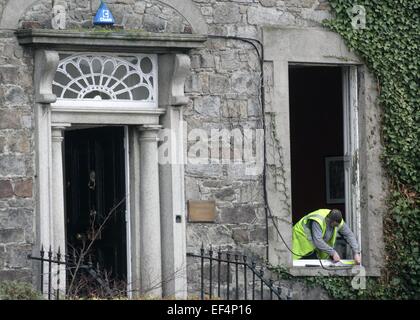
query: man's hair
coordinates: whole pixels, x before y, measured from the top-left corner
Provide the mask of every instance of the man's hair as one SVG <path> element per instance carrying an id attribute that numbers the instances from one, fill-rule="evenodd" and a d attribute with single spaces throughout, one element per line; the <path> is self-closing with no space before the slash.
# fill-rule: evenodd
<path id="1" fill-rule="evenodd" d="M 327 217 L 332 221 L 339 223 L 341 223 L 342 219 L 343 219 L 341 211 L 337 209 L 332 209 L 328 215 Z"/>

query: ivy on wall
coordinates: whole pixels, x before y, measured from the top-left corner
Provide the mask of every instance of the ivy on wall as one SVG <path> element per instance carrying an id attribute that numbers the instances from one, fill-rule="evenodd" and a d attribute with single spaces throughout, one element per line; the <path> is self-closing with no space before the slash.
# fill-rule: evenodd
<path id="1" fill-rule="evenodd" d="M 420 218 L 419 199 L 420 183 L 419 174 L 420 160 L 419 135 L 420 131 L 419 120 L 420 111 L 419 84 L 420 63 L 418 58 L 420 21 L 419 12 L 420 0 L 330 0 L 330 4 L 335 15 L 333 19 L 324 21 L 324 25 L 341 35 L 349 47 L 365 60 L 366 64 L 377 78 L 379 93 L 379 104 L 383 110 L 382 133 L 384 148 L 382 158 L 391 186 L 391 190 L 388 200 L 388 211 L 384 219 L 385 264 L 380 278 L 368 278 L 366 282 L 366 290 L 354 290 L 351 285 L 351 277 L 308 277 L 304 279 L 307 283 L 320 285 L 335 299 L 420 299 L 420 257 L 419 253 L 420 229 Z"/>
<path id="2" fill-rule="evenodd" d="M 329 0 L 336 15 L 334 19 L 326 21 L 325 25 L 340 34 L 345 40 L 348 46 L 360 55 L 377 78 L 379 91 L 379 103 L 383 110 L 382 133 L 384 148 L 382 159 L 391 183 L 391 193 L 388 200 L 388 210 L 384 222 L 385 254 L 385 264 L 382 277 L 378 279 L 368 279 L 366 290 L 353 290 L 348 278 L 317 279 L 324 282 L 324 287 L 336 298 L 394 298 L 399 299 L 420 298 L 420 257 L 419 253 L 420 227 L 419 193 L 420 189 L 419 168 L 420 164 L 419 149 L 419 127 L 420 103 L 418 85 L 420 65 L 418 57 L 418 39 L 420 27 L 419 11 L 420 0 Z M 357 5 L 362 6 L 362 10 L 358 12 Z"/>

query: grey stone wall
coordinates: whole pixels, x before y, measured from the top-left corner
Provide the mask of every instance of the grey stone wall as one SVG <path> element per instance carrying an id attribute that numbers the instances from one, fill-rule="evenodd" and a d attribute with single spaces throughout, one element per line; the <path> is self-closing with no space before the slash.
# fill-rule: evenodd
<path id="1" fill-rule="evenodd" d="M 275 0 L 234 0 L 230 1 L 204 0 L 193 0 L 199 7 L 209 26 L 209 33 L 213 34 L 248 37 L 260 37 L 261 26 L 318 26 L 323 19 L 331 17 L 327 0 L 291 0 L 287 1 Z"/>
<path id="2" fill-rule="evenodd" d="M 28 261 L 25 257 L 34 241 L 34 202 L 33 198 L 34 162 L 32 98 L 32 52 L 19 46 L 12 32 L 0 30 L 0 279 L 30 276 Z M 205 129 L 210 136 L 211 129 L 255 129 L 262 128 L 259 85 L 261 73 L 258 57 L 255 50 L 250 44 L 240 40 L 226 39 L 208 39 L 205 48 L 190 52 L 192 72 L 187 81 L 185 90 L 191 101 L 185 109 L 184 119 L 188 124 L 188 130 L 196 128 Z M 223 164 L 186 165 L 185 172 L 186 199 L 216 200 L 217 214 L 215 223 L 188 223 L 187 228 L 187 248 L 189 252 L 198 252 L 202 242 L 207 248 L 211 244 L 216 248 L 236 250 L 251 256 L 265 257 L 266 239 L 262 175 L 250 176 L 244 174 L 243 167 Z M 307 27 L 318 26 L 323 19 L 331 17 L 327 0 L 233 0 L 229 1 L 207 0 L 193 0 L 194 4 L 199 8 L 209 27 L 209 35 L 248 37 L 261 40 L 261 26 L 294 26 Z M 191 27 L 181 13 L 158 1 L 108 0 L 108 4 L 118 24 L 124 25 L 128 29 L 140 29 L 153 32 L 191 33 Z M 88 0 L 67 1 L 67 28 L 76 29 L 91 26 L 91 12 Z M 51 0 L 40 0 L 28 9 L 22 17 L 16 17 L 21 26 L 25 21 L 37 21 L 43 28 L 50 28 Z M 8 0 L 0 0 L 1 14 Z M 189 282 L 192 289 L 195 280 L 192 275 Z M 98 6 L 99 1 L 93 1 L 94 12 Z M 198 266 L 191 262 L 190 271 Z"/>
<path id="3" fill-rule="evenodd" d="M 127 29 L 139 29 L 151 32 L 190 33 L 191 29 L 188 22 L 177 12 L 173 9 L 162 4 L 158 1 L 113 0 L 106 2 L 114 17 L 116 24 L 122 25 Z M 92 27 L 92 21 L 100 2 L 98 1 L 92 1 L 92 12 L 90 9 L 90 3 L 86 0 L 77 0 L 75 1 L 66 1 L 67 11 L 66 28 L 71 29 L 88 28 Z M 26 21 L 36 21 L 44 28 L 51 28 L 51 0 L 43 0 L 35 3 L 20 19 L 20 27 Z"/>
<path id="4" fill-rule="evenodd" d="M 225 39 L 210 39 L 205 49 L 191 52 L 192 73 L 186 84 L 186 90 L 192 101 L 185 111 L 185 120 L 190 128 L 205 128 L 209 133 L 211 129 L 227 129 L 262 128 L 259 84 L 261 73 L 258 57 L 253 46 L 241 40 Z M 186 165 L 186 199 L 216 200 L 217 216 L 215 224 L 187 224 L 187 251 L 198 252 L 202 243 L 207 250 L 212 245 L 223 250 L 238 251 L 256 259 L 266 258 L 266 231 L 262 176 L 245 176 L 241 166 L 215 164 L 202 166 Z M 259 1 L 255 0 L 221 1 L 207 1 L 195 0 L 208 24 L 210 34 L 214 35 L 243 37 L 261 39 L 261 27 L 265 25 L 274 26 L 318 26 L 321 20 L 330 16 L 328 4 L 324 1 Z M 281 285 L 297 291 L 293 298 L 309 299 L 319 293 L 319 289 L 309 290 L 304 286 L 289 283 Z M 190 258 L 189 263 L 188 281 L 190 292 L 194 294 L 199 287 L 194 276 L 199 271 L 197 261 Z M 275 232 L 269 228 L 270 233 Z"/>
<path id="5" fill-rule="evenodd" d="M 10 31 L 0 31 L 0 280 L 13 279 L 31 280 L 31 270 L 29 262 L 26 257 L 31 252 L 34 239 L 34 218 L 33 181 L 34 177 L 33 122 L 33 116 L 31 106 L 33 94 L 32 81 L 32 56 L 31 52 L 20 47 Z"/>
<path id="6" fill-rule="evenodd" d="M 190 128 L 205 128 L 208 132 L 212 129 L 227 129 L 262 128 L 259 84 L 261 73 L 258 57 L 253 46 L 241 40 L 225 39 L 210 39 L 205 49 L 191 52 L 192 68 L 193 72 L 187 82 L 186 90 L 192 101 L 185 110 L 185 118 Z M 217 206 L 217 218 L 215 224 L 189 224 L 187 245 L 190 250 L 196 250 L 202 241 L 207 246 L 211 244 L 233 249 L 238 248 L 247 254 L 265 256 L 265 219 L 262 176 L 245 176 L 241 166 L 215 164 L 208 166 L 186 165 L 186 199 L 215 199 Z M 209 27 L 209 33 L 213 35 L 245 37 L 261 40 L 261 27 L 266 25 L 275 26 L 319 26 L 319 22 L 326 18 L 330 17 L 328 1 L 306 0 L 287 1 L 269 0 L 234 0 L 230 1 L 202 0 L 193 0 L 199 8 Z"/>

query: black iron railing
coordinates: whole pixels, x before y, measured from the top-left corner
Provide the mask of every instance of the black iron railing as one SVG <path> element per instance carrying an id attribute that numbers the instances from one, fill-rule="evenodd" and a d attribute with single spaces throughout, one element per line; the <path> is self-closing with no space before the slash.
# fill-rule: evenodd
<path id="1" fill-rule="evenodd" d="M 65 258 L 61 253 L 59 248 L 57 253 L 55 255 L 50 246 L 50 248 L 46 253 L 42 245 L 40 252 L 40 256 L 39 257 L 28 255 L 28 259 L 33 260 L 40 261 L 40 282 L 41 294 L 44 294 L 45 286 L 45 276 L 47 276 L 47 281 L 46 285 L 47 289 L 47 296 L 50 301 L 54 295 L 56 299 L 60 299 L 60 274 L 61 270 L 60 265 L 67 265 Z M 53 282 L 53 277 L 56 283 L 55 295 L 52 289 Z M 45 270 L 45 265 L 47 266 L 46 271 Z"/>
<path id="2" fill-rule="evenodd" d="M 72 255 L 65 255 L 60 252 L 60 248 L 59 247 L 57 253 L 53 252 L 51 246 L 49 247 L 48 251 L 45 251 L 42 245 L 38 256 L 27 255 L 27 258 L 31 260 L 40 261 L 40 288 L 41 294 L 45 296 L 48 300 L 55 299 L 60 299 L 60 288 L 62 289 L 61 293 L 66 295 L 70 292 L 66 291 L 69 287 L 67 283 L 61 284 L 62 278 L 66 279 L 66 272 L 74 276 L 78 273 L 83 274 L 89 277 L 100 286 L 107 295 L 111 296 L 113 293 L 109 285 L 102 277 L 99 266 L 95 268 L 91 256 L 88 256 L 86 260 L 75 253 Z M 55 283 L 55 289 L 53 287 Z"/>
<path id="3" fill-rule="evenodd" d="M 211 246 L 206 254 L 203 245 L 200 250 L 200 254 L 187 253 L 188 257 L 196 258 L 200 260 L 200 299 L 210 298 L 208 299 L 219 298 L 228 300 L 232 299 L 239 300 L 257 300 L 255 299 L 265 300 L 282 299 L 281 293 L 282 289 L 275 285 L 274 279 L 266 279 L 264 276 L 265 267 L 254 260 L 249 261 L 247 256 L 228 251 L 222 252 L 220 248 L 215 252 Z"/>

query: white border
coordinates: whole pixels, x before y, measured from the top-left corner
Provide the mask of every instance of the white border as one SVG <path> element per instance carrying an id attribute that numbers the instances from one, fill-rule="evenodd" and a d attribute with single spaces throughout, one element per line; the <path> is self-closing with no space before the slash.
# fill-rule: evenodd
<path id="1" fill-rule="evenodd" d="M 130 152 L 129 149 L 129 133 L 128 126 L 124 126 L 124 134 L 125 172 L 125 178 L 126 210 L 125 220 L 126 224 L 126 246 L 127 254 L 126 252 L 127 264 L 127 289 L 128 297 L 132 299 L 132 280 L 131 249 L 131 210 L 130 205 L 131 207 L 130 192 L 130 180 L 129 157 Z"/>

